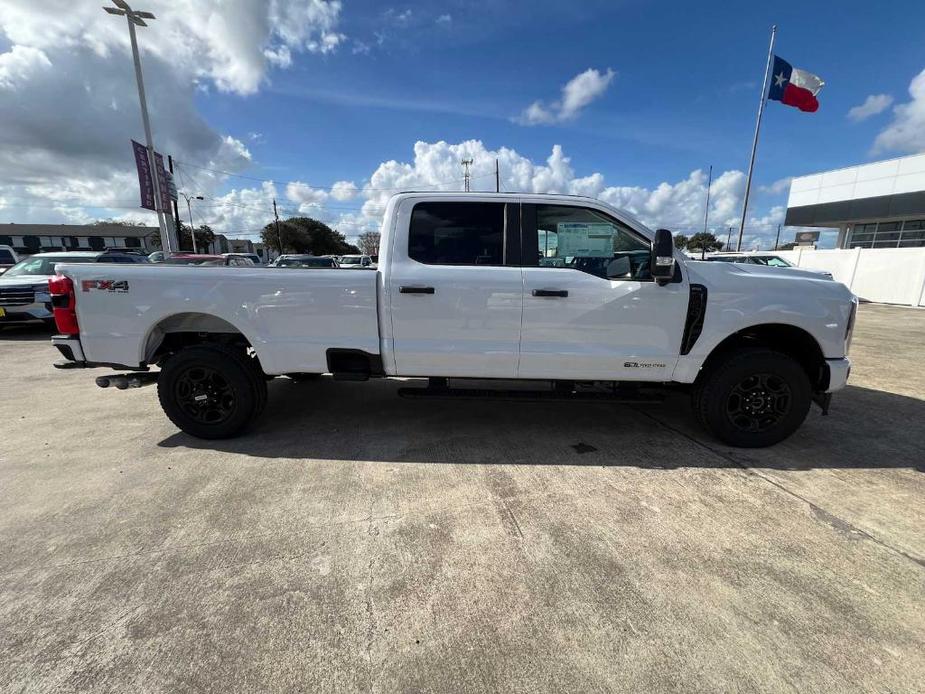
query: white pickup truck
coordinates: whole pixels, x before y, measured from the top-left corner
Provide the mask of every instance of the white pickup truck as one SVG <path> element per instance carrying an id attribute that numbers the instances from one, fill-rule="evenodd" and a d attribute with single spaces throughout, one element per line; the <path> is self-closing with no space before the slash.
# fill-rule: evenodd
<path id="1" fill-rule="evenodd" d="M 550 394 L 575 398 L 595 387 L 620 399 L 653 387 L 690 390 L 696 417 L 710 433 L 731 446 L 771 446 L 799 428 L 814 400 L 826 411 L 832 393 L 846 386 L 850 365 L 847 355 L 858 299 L 840 282 L 776 272 L 763 266 L 694 261 L 675 250 L 668 230 L 652 231 L 630 216 L 594 199 L 573 196 L 464 193 L 402 193 L 391 198 L 384 216 L 377 272 L 169 266 L 61 264 L 50 286 L 59 333 L 52 340 L 66 359 L 60 368 L 109 367 L 130 372 L 96 379 L 99 386 L 126 387 L 155 383 L 164 412 L 181 430 L 202 438 L 232 437 L 246 428 L 263 410 L 271 377 L 309 378 L 322 373 L 353 381 L 375 377 L 429 377 L 433 387 L 420 390 L 445 397 L 457 392 L 455 378 L 541 381 Z"/>

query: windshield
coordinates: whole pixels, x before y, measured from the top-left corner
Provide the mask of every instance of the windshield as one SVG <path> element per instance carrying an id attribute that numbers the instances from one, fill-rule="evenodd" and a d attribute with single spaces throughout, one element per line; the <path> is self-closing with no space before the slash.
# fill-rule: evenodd
<path id="1" fill-rule="evenodd" d="M 224 265 L 225 263 L 224 258 L 214 258 L 206 257 L 194 258 L 172 257 L 165 260 L 165 264 L 186 265 L 202 265 L 211 266 Z"/>
<path id="2" fill-rule="evenodd" d="M 353 265 L 361 263 L 361 256 L 345 256 L 340 259 L 340 264 L 345 265 Z"/>
<path id="3" fill-rule="evenodd" d="M 277 267 L 312 268 L 326 268 L 334 267 L 334 261 L 328 258 L 283 258 L 278 261 Z"/>
<path id="4" fill-rule="evenodd" d="M 753 263 L 774 267 L 792 267 L 791 264 L 782 258 L 775 256 L 753 256 Z"/>
<path id="5" fill-rule="evenodd" d="M 55 264 L 64 262 L 73 263 L 82 263 L 95 262 L 96 256 L 34 256 L 18 263 L 5 272 L 3 277 L 24 276 L 53 276 L 55 273 Z"/>

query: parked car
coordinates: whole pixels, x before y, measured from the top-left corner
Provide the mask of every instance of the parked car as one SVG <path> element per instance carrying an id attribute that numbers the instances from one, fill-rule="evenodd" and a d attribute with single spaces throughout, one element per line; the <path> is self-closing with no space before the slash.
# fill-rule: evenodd
<path id="1" fill-rule="evenodd" d="M 258 254 L 254 253 L 236 253 L 223 253 L 222 255 L 225 257 L 233 257 L 246 258 L 251 260 L 254 265 L 259 266 L 263 264 L 262 260 Z"/>
<path id="2" fill-rule="evenodd" d="M 221 255 L 182 253 L 175 253 L 166 257 L 163 264 L 172 265 L 220 266 L 245 267 L 254 267 L 254 262 L 249 258 L 235 254 Z"/>
<path id="3" fill-rule="evenodd" d="M 167 254 L 163 251 L 154 251 L 148 255 L 149 262 L 154 263 L 161 263 L 165 261 Z"/>
<path id="4" fill-rule="evenodd" d="M 275 260 L 271 266 L 279 268 L 304 268 L 308 269 L 321 268 L 337 268 L 339 264 L 331 257 L 323 257 L 308 255 L 289 254 L 281 256 Z"/>
<path id="5" fill-rule="evenodd" d="M 845 387 L 851 365 L 847 356 L 858 300 L 843 284 L 757 265 L 690 261 L 675 249 L 669 230 L 652 231 L 631 216 L 597 200 L 577 196 L 434 192 L 398 194 L 389 201 L 383 217 L 381 262 L 377 272 L 317 273 L 257 269 L 244 275 L 178 268 L 108 266 L 105 275 L 87 265 L 63 264 L 50 284 L 59 334 L 51 340 L 66 359 L 57 366 L 129 368 L 128 376 L 100 377 L 100 386 L 157 383 L 159 400 L 167 416 L 184 432 L 209 440 L 237 435 L 259 416 L 266 403 L 268 377 L 331 372 L 336 379 L 365 380 L 371 377 L 431 377 L 436 390 L 416 389 L 417 397 L 453 395 L 446 379 L 543 380 L 572 395 L 574 381 L 605 382 L 626 398 L 667 386 L 690 390 L 695 415 L 708 432 L 727 444 L 750 447 L 770 446 L 796 431 L 815 402 L 826 412 L 832 393 Z M 562 253 L 563 267 L 540 267 L 540 247 L 546 257 Z M 545 248 L 545 236 L 556 233 L 555 248 Z M 645 387 L 639 390 L 617 388 L 626 383 Z M 460 393 L 483 395 L 483 388 Z"/>
<path id="6" fill-rule="evenodd" d="M 55 266 L 60 262 L 75 263 L 138 263 L 149 264 L 145 256 L 117 252 L 83 251 L 37 253 L 20 261 L 0 276 L 0 325 L 29 322 L 41 320 L 53 325 L 53 317 L 51 299 L 48 293 L 48 280 L 55 276 Z"/>
<path id="7" fill-rule="evenodd" d="M 339 267 L 350 269 L 369 269 L 372 265 L 372 259 L 367 255 L 346 255 L 338 257 L 338 261 Z"/>
<path id="8" fill-rule="evenodd" d="M 0 245 L 0 275 L 1 275 L 21 260 L 13 248 L 7 245 Z"/>
<path id="9" fill-rule="evenodd" d="M 716 262 L 746 263 L 770 267 L 785 268 L 820 275 L 829 279 L 833 279 L 833 275 L 827 271 L 801 267 L 796 266 L 780 256 L 774 254 L 754 252 L 738 252 L 736 253 L 729 252 L 725 253 L 715 253 L 707 256 L 704 260 Z"/>

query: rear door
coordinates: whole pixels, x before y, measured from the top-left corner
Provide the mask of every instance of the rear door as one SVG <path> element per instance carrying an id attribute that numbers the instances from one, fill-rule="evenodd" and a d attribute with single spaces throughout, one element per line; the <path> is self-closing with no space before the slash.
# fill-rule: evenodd
<path id="1" fill-rule="evenodd" d="M 660 287 L 652 279 L 649 270 L 650 242 L 639 232 L 591 206 L 523 204 L 524 309 L 518 377 L 593 380 L 669 380 L 678 357 L 689 297 L 688 282 L 678 269 L 676 281 Z"/>
<path id="2" fill-rule="evenodd" d="M 511 378 L 516 375 L 523 300 L 523 283 L 520 255 L 519 203 L 467 197 L 467 200 L 427 201 L 406 200 L 399 212 L 396 229 L 408 231 L 397 234 L 391 256 L 388 287 L 393 346 L 397 374 L 407 376 L 426 376 Z"/>

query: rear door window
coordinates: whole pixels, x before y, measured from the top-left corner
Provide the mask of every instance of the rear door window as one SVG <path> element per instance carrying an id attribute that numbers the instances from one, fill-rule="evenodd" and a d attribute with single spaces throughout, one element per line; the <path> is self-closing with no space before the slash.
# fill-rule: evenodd
<path id="1" fill-rule="evenodd" d="M 409 235 L 409 257 L 421 263 L 433 265 L 476 265 L 499 266 L 504 264 L 504 203 L 444 202 L 425 202 L 416 204 L 412 212 Z"/>

